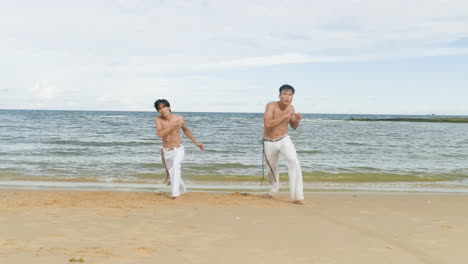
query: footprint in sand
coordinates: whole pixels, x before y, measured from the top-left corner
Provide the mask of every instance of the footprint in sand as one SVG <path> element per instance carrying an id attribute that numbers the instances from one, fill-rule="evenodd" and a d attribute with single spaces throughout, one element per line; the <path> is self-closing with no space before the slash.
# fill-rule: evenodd
<path id="1" fill-rule="evenodd" d="M 376 215 L 376 213 L 372 211 L 362 210 L 359 211 L 360 214 L 369 215 Z"/>
<path id="2" fill-rule="evenodd" d="M 440 225 L 441 229 L 446 230 L 450 230 L 450 231 L 454 230 L 454 227 L 449 225 L 441 225 L 441 227 Z"/>
<path id="3" fill-rule="evenodd" d="M 141 254 L 152 255 L 156 253 L 156 249 L 147 247 L 138 247 L 136 250 Z"/>

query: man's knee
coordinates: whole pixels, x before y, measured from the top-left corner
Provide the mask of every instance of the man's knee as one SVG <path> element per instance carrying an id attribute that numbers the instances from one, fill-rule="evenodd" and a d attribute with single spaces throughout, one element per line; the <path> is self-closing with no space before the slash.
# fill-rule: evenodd
<path id="1" fill-rule="evenodd" d="M 297 157 L 297 156 L 293 157 L 287 157 L 286 160 L 289 165 L 296 166 L 300 165 L 299 161 Z"/>

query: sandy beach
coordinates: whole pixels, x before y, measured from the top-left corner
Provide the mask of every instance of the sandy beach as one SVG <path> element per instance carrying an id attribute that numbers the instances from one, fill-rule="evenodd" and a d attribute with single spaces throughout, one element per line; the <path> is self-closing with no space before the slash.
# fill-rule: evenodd
<path id="1" fill-rule="evenodd" d="M 285 196 L 270 199 L 248 193 L 188 193 L 177 201 L 169 199 L 167 193 L 92 191 L 6 190 L 0 190 L 0 264 L 42 263 L 79 263 L 80 258 L 85 263 L 325 263 L 465 263 L 468 259 L 466 251 L 468 247 L 468 194 L 428 194 L 310 193 L 306 194 L 307 205 L 295 205 Z"/>

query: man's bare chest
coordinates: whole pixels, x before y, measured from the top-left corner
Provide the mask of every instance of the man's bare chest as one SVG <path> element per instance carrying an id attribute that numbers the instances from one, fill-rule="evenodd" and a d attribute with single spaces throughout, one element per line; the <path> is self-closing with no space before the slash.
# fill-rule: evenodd
<path id="1" fill-rule="evenodd" d="M 284 110 L 282 110 L 278 108 L 279 109 L 275 109 L 273 112 L 273 117 L 274 119 L 280 117 L 284 116 L 286 113 L 286 109 Z"/>

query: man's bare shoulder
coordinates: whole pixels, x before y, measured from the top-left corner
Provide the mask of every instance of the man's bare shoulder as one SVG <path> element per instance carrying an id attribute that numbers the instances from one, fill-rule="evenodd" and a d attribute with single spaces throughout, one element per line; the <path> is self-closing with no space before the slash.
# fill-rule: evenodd
<path id="1" fill-rule="evenodd" d="M 165 120 L 161 117 L 163 116 L 157 116 L 156 118 L 155 116 L 155 121 L 158 122 L 164 122 Z"/>
<path id="2" fill-rule="evenodd" d="M 173 118 L 176 119 L 184 119 L 184 117 L 178 114 L 172 114 Z"/>
<path id="3" fill-rule="evenodd" d="M 273 109 L 278 108 L 278 101 L 273 101 L 268 103 L 267 102 L 266 108 L 269 109 Z"/>

